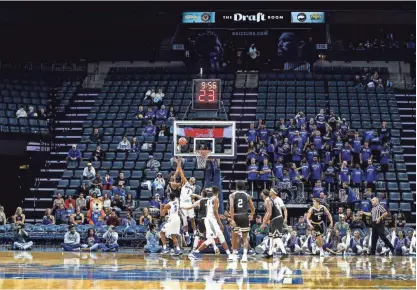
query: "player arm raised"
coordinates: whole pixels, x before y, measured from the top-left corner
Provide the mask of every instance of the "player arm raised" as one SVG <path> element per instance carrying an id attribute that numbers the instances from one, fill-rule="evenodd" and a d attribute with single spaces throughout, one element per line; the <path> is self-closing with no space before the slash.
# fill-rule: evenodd
<path id="1" fill-rule="evenodd" d="M 168 211 L 171 207 L 171 206 L 170 204 L 166 204 L 163 209 L 160 215 L 162 217 L 164 217 Z"/>

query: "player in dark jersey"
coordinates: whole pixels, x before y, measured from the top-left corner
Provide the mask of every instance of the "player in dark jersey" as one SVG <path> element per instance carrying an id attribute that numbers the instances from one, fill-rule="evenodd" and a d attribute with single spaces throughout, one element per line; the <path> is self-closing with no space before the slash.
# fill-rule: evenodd
<path id="1" fill-rule="evenodd" d="M 269 251 L 264 257 L 271 258 L 276 244 L 280 249 L 283 257 L 287 257 L 287 252 L 285 248 L 284 244 L 281 238 L 283 233 L 283 227 L 287 220 L 287 210 L 281 198 L 277 196 L 277 190 L 273 189 L 269 190 L 266 189 L 262 191 L 262 196 L 265 202 L 266 213 L 261 226 L 261 229 L 265 228 L 268 223 L 269 225 Z"/>
<path id="2" fill-rule="evenodd" d="M 236 186 L 236 191 L 229 195 L 230 209 L 230 213 L 231 223 L 234 228 L 232 235 L 232 241 L 233 255 L 230 256 L 230 260 L 237 261 L 238 245 L 238 240 L 239 238 L 238 233 L 241 232 L 242 236 L 243 243 L 244 248 L 242 257 L 241 262 L 247 262 L 248 242 L 247 236 L 250 229 L 250 220 L 252 220 L 255 213 L 255 208 L 251 196 L 244 191 L 245 185 L 244 181 L 237 181 Z M 251 212 L 248 217 L 248 205 L 249 205 Z"/>
<path id="3" fill-rule="evenodd" d="M 333 227 L 333 221 L 332 216 L 326 207 L 320 204 L 320 200 L 317 198 L 313 198 L 313 206 L 309 210 L 307 214 L 307 223 L 312 230 L 316 237 L 317 246 L 320 252 L 320 256 L 324 256 L 323 243 L 323 238 L 322 236 L 324 232 L 323 224 L 324 222 L 323 218 L 325 213 L 327 215 L 330 221 L 329 229 Z"/>

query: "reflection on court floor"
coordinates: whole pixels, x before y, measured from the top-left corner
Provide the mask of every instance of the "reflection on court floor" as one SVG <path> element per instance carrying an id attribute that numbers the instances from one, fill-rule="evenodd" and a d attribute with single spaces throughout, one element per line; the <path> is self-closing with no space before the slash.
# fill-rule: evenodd
<path id="1" fill-rule="evenodd" d="M 259 257 L 253 258 L 247 263 L 226 262 L 226 257 L 206 256 L 200 261 L 191 261 L 186 257 L 175 258 L 170 256 L 146 255 L 135 253 L 120 253 L 114 254 L 86 253 L 34 252 L 0 252 L 0 284 L 2 288 L 13 289 L 121 289 L 239 289 L 287 288 L 285 287 L 304 289 L 308 288 L 323 289 L 352 288 L 360 289 L 380 287 L 388 288 L 415 289 L 416 282 L 415 265 L 415 257 L 352 257 L 330 257 L 324 258 L 309 256 L 292 256 L 288 258 L 265 261 Z"/>

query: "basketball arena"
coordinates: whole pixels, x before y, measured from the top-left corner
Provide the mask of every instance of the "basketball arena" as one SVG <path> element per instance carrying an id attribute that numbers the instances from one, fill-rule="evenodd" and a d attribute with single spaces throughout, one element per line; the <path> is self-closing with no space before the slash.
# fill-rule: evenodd
<path id="1" fill-rule="evenodd" d="M 415 64 L 416 48 L 416 15 L 414 2 L 270 2 L 204 2 L 0 3 L 0 145 L 2 196 L 0 200 L 0 288 L 5 289 L 230 289 L 416 289 L 416 110 Z"/>

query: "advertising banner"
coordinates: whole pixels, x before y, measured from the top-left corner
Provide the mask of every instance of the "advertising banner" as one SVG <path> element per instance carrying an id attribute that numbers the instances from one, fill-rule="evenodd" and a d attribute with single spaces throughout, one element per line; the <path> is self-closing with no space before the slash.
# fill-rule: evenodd
<path id="1" fill-rule="evenodd" d="M 185 23 L 215 23 L 215 12 L 184 12 L 183 14 L 183 18 L 182 22 Z"/>
<path id="2" fill-rule="evenodd" d="M 324 12 L 291 12 L 291 23 L 301 23 L 299 24 L 306 23 L 310 24 L 315 23 L 321 23 L 321 24 L 325 23 L 325 16 Z"/>

